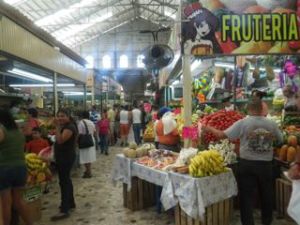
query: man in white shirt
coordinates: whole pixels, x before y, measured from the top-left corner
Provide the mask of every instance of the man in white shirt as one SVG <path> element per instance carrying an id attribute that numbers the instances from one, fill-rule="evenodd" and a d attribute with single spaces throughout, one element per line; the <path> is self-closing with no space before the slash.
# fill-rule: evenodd
<path id="1" fill-rule="evenodd" d="M 141 142 L 141 118 L 142 114 L 140 108 L 139 110 L 137 103 L 136 105 L 135 103 L 134 108 L 132 111 L 132 120 L 133 126 L 134 138 L 137 145 L 139 145 Z"/>

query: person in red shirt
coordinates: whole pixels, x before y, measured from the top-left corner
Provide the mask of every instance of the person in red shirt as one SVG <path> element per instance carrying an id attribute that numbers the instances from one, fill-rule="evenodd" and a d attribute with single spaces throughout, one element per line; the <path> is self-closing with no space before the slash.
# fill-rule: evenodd
<path id="1" fill-rule="evenodd" d="M 26 151 L 30 153 L 34 153 L 38 155 L 42 149 L 43 149 L 50 146 L 49 145 L 48 141 L 42 138 L 41 135 L 41 129 L 37 127 L 36 127 L 32 129 L 32 136 L 33 140 L 29 141 L 26 145 Z"/>
<path id="2" fill-rule="evenodd" d="M 101 120 L 97 122 L 97 128 L 100 140 L 100 149 L 102 154 L 105 153 L 105 155 L 108 155 L 108 138 L 110 130 L 110 122 L 108 118 L 107 117 L 107 111 L 105 110 L 104 109 L 101 116 Z"/>

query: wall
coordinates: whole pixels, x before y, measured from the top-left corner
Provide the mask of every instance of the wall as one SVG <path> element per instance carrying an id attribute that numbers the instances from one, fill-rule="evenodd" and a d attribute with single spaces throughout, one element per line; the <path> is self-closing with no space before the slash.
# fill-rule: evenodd
<path id="1" fill-rule="evenodd" d="M 71 78 L 82 82 L 86 82 L 86 72 L 85 68 L 49 45 L 31 33 L 15 23 L 11 20 L 4 16 L 0 16 L 0 50 L 10 54 L 26 60 L 32 63 L 61 74 Z"/>

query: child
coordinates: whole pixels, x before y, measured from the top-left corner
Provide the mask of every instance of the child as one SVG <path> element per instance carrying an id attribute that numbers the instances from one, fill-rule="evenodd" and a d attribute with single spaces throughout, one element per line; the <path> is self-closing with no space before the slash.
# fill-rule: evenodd
<path id="1" fill-rule="evenodd" d="M 105 110 L 102 112 L 101 119 L 97 124 L 97 127 L 100 140 L 100 147 L 102 155 L 104 152 L 106 156 L 107 154 L 108 156 L 108 138 L 110 130 L 110 122 L 107 116 L 106 110 Z"/>
<path id="2" fill-rule="evenodd" d="M 49 145 L 48 141 L 42 138 L 41 135 L 41 129 L 37 127 L 36 127 L 32 129 L 32 140 L 27 143 L 26 146 L 26 151 L 30 153 L 34 153 L 38 155 L 42 149 L 43 149 L 50 146 Z"/>

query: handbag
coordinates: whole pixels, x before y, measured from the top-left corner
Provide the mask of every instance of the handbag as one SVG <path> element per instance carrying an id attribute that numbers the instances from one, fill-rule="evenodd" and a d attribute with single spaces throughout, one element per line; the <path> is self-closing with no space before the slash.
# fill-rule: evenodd
<path id="1" fill-rule="evenodd" d="M 86 130 L 85 134 L 80 134 L 78 138 L 78 145 L 79 149 L 89 148 L 90 147 L 94 146 L 94 142 L 93 139 L 92 134 L 89 133 L 87 125 L 85 121 L 83 120 L 81 121 L 84 123 L 85 129 Z"/>

